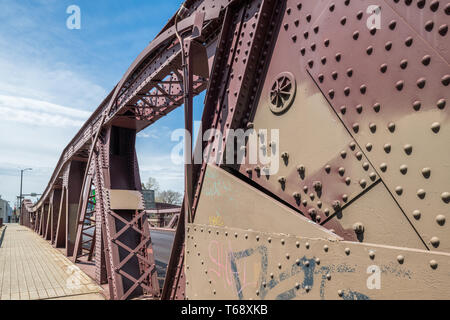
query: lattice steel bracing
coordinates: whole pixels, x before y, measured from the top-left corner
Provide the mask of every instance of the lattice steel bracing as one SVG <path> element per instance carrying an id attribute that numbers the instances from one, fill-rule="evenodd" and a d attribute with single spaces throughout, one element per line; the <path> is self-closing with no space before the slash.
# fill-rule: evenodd
<path id="1" fill-rule="evenodd" d="M 81 209 L 82 215 L 78 222 L 77 237 L 75 242 L 73 260 L 75 262 L 84 257 L 86 257 L 87 261 L 91 261 L 93 257 L 95 244 L 96 234 L 96 191 L 94 183 L 93 174 L 92 172 L 87 180 L 88 192 L 86 196 L 84 196 L 82 208 Z"/>
<path id="2" fill-rule="evenodd" d="M 137 58 L 121 80 L 65 149 L 43 196 L 36 205 L 23 205 L 22 223 L 48 238 L 50 227 L 52 241 L 70 254 L 73 244 L 74 212 L 78 212 L 78 233 L 75 251 L 81 255 L 84 229 L 90 219 L 95 220 L 95 259 L 97 281 L 108 282 L 112 299 L 127 299 L 145 295 L 160 297 L 147 218 L 143 210 L 139 172 L 134 144 L 137 133 L 186 102 L 186 129 L 190 129 L 192 110 L 189 105 L 193 96 L 207 89 L 202 125 L 203 131 L 214 128 L 218 131 L 199 139 L 196 150 L 216 161 L 186 167 L 186 201 L 180 216 L 162 295 L 162 299 L 209 298 L 263 299 L 270 298 L 292 299 L 306 297 L 334 299 L 415 297 L 423 292 L 431 298 L 448 298 L 448 280 L 437 291 L 430 283 L 441 283 L 449 265 L 448 206 L 450 202 L 448 88 L 450 81 L 448 27 L 449 5 L 441 1 L 411 1 L 303 0 L 261 0 L 235 1 L 186 1 L 185 6 Z M 229 132 L 240 129 L 258 132 L 258 151 L 276 155 L 277 172 L 270 174 L 272 163 L 249 163 L 249 140 L 243 141 L 244 163 L 229 163 L 224 154 L 236 138 Z M 367 266 L 379 264 L 387 284 L 387 291 L 368 291 L 363 275 Z M 96 190 L 95 219 L 89 218 L 88 202 L 92 183 Z M 81 187 L 86 163 L 93 171 Z M 279 142 L 272 140 L 272 130 L 278 132 Z M 304 282 L 293 279 L 305 274 Z M 379 20 L 381 28 L 371 25 Z"/>

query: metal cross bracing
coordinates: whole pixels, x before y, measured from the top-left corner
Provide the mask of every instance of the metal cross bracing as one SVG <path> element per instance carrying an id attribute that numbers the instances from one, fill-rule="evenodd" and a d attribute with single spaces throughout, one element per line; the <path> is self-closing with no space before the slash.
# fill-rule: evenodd
<path id="1" fill-rule="evenodd" d="M 97 282 L 108 283 L 112 300 L 145 297 L 166 299 L 205 298 L 265 299 L 270 297 L 288 299 L 308 296 L 319 299 L 408 298 L 424 292 L 431 298 L 448 297 L 450 283 L 443 278 L 450 267 L 448 209 L 450 190 L 447 166 L 450 156 L 445 144 L 450 136 L 448 129 L 448 87 L 450 80 L 448 53 L 448 19 L 450 7 L 442 1 L 403 1 L 374 0 L 370 10 L 363 1 L 295 0 L 202 1 L 187 1 L 130 67 L 126 74 L 65 149 L 46 190 L 38 203 L 23 202 L 21 223 L 33 229 L 76 260 L 95 258 Z M 186 194 L 177 227 L 163 289 L 158 285 L 151 234 L 142 201 L 141 184 L 135 148 L 136 134 L 184 103 L 186 130 L 192 131 L 192 97 L 206 90 L 202 130 L 217 129 L 223 136 L 199 137 L 195 148 L 210 157 L 201 164 L 185 165 Z M 234 137 L 229 129 L 278 130 L 280 140 L 261 142 L 263 150 L 278 154 L 279 170 L 275 175 L 266 174 L 267 163 L 226 163 L 225 154 Z M 369 264 L 379 266 L 389 286 L 385 290 L 371 291 L 366 287 L 365 271 Z M 418 286 L 414 287 L 399 275 L 408 275 Z M 431 287 L 429 279 L 443 283 L 440 288 Z M 299 273 L 306 275 L 303 284 L 294 279 Z M 367 26 L 380 18 L 381 28 Z M 363 270 L 358 274 L 344 272 L 353 269 Z M 92 211 L 93 195 L 95 189 L 95 215 Z M 245 265 L 256 266 L 250 272 Z M 280 275 L 268 279 L 267 274 Z"/>

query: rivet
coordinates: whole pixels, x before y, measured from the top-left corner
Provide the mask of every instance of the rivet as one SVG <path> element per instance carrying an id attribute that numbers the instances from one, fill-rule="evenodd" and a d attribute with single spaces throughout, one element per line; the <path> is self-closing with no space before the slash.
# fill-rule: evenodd
<path id="1" fill-rule="evenodd" d="M 345 248 L 345 253 L 346 255 L 350 255 L 350 251 L 351 253 L 350 248 Z"/>
<path id="2" fill-rule="evenodd" d="M 363 179 L 361 180 L 360 181 L 360 185 L 363 189 L 366 188 L 367 184 L 367 182 Z"/>
<path id="3" fill-rule="evenodd" d="M 363 155 L 362 152 L 358 151 L 355 155 L 356 157 L 359 161 L 362 160 Z"/>
<path id="4" fill-rule="evenodd" d="M 296 243 L 296 247 L 299 248 L 300 247 L 300 243 L 298 240 Z"/>
<path id="5" fill-rule="evenodd" d="M 322 189 L 322 183 L 319 181 L 315 181 L 313 184 L 313 186 L 316 192 L 320 192 Z"/>
<path id="6" fill-rule="evenodd" d="M 280 241 L 283 246 L 285 244 L 285 240 L 284 239 L 280 239 L 282 240 Z"/>
<path id="7" fill-rule="evenodd" d="M 386 153 L 390 153 L 391 149 L 391 145 L 389 144 L 385 144 L 384 147 L 384 149 Z"/>
<path id="8" fill-rule="evenodd" d="M 419 220 L 421 216 L 421 212 L 418 210 L 414 210 L 413 213 L 413 217 L 417 220 Z"/>
<path id="9" fill-rule="evenodd" d="M 443 226 L 445 223 L 446 219 L 444 215 L 438 215 L 436 218 L 436 222 L 441 226 Z"/>
<path id="10" fill-rule="evenodd" d="M 354 124 L 353 125 L 353 130 L 356 134 L 359 130 L 359 125 L 360 124 L 356 123 Z"/>
<path id="11" fill-rule="evenodd" d="M 372 261 L 375 257 L 375 252 L 371 250 L 370 252 L 369 250 L 369 256 L 371 260 L 372 258 Z"/>
<path id="12" fill-rule="evenodd" d="M 339 200 L 337 200 L 333 202 L 333 208 L 335 211 L 339 211 L 341 209 L 341 205 Z"/>
<path id="13" fill-rule="evenodd" d="M 341 167 L 341 169 L 340 167 L 338 171 L 339 173 L 342 177 L 345 173 L 345 168 Z"/>
<path id="14" fill-rule="evenodd" d="M 373 48 L 374 47 L 370 46 L 366 49 L 366 53 L 369 55 L 371 55 L 373 52 Z"/>
<path id="15" fill-rule="evenodd" d="M 434 26 L 434 22 L 430 20 L 426 22 L 425 25 L 425 30 L 429 32 L 431 32 Z"/>
<path id="16" fill-rule="evenodd" d="M 450 75 L 446 75 L 442 77 L 441 81 L 444 86 L 448 86 L 450 83 Z"/>
<path id="17" fill-rule="evenodd" d="M 401 165 L 400 168 L 400 172 L 404 175 L 407 173 L 408 169 L 407 165 Z"/>
<path id="18" fill-rule="evenodd" d="M 400 91 L 403 89 L 404 85 L 404 81 L 401 80 L 397 82 L 396 84 L 396 88 L 399 92 Z"/>
<path id="19" fill-rule="evenodd" d="M 364 229 L 364 225 L 360 222 L 358 222 L 353 225 L 353 229 L 356 234 L 360 234 L 364 233 L 365 227 Z"/>
<path id="20" fill-rule="evenodd" d="M 404 256 L 402 255 L 398 255 L 397 258 L 397 260 L 399 264 L 403 264 L 404 262 Z"/>
<path id="21" fill-rule="evenodd" d="M 338 294 L 341 298 L 343 295 L 343 291 L 342 290 L 338 290 Z"/>
<path id="22" fill-rule="evenodd" d="M 380 111 L 381 105 L 379 103 L 375 103 L 373 107 L 374 111 L 378 113 Z"/>
<path id="23" fill-rule="evenodd" d="M 409 47 L 411 46 L 413 42 L 413 38 L 412 37 L 408 37 L 405 41 L 405 45 Z"/>
<path id="24" fill-rule="evenodd" d="M 438 265 L 437 261 L 435 260 L 431 260 L 430 263 L 430 267 L 433 269 L 437 269 Z"/>
<path id="25" fill-rule="evenodd" d="M 316 258 L 315 261 L 317 265 L 320 265 L 320 259 L 318 258 Z"/>
<path id="26" fill-rule="evenodd" d="M 446 203 L 449 203 L 450 201 L 450 193 L 448 192 L 443 192 L 441 195 L 442 200 Z"/>
<path id="27" fill-rule="evenodd" d="M 440 99 L 437 103 L 437 107 L 442 110 L 443 109 L 445 108 L 446 103 L 445 99 Z"/>
<path id="28" fill-rule="evenodd" d="M 363 110 L 363 106 L 360 104 L 356 106 L 356 111 L 360 114 L 361 114 Z"/>
<path id="29" fill-rule="evenodd" d="M 413 107 L 415 111 L 419 111 L 421 107 L 421 103 L 420 101 L 416 101 L 413 103 Z"/>
<path id="30" fill-rule="evenodd" d="M 293 195 L 293 197 L 297 200 L 301 199 L 301 194 L 298 192 L 294 192 Z"/>
<path id="31" fill-rule="evenodd" d="M 396 22 L 397 21 L 393 20 L 389 23 L 389 28 L 392 30 L 394 30 L 396 26 Z"/>
<path id="32" fill-rule="evenodd" d="M 342 200 L 345 202 L 349 201 L 348 200 L 348 195 L 347 194 L 343 194 L 342 196 Z"/>
<path id="33" fill-rule="evenodd" d="M 299 289 L 300 288 L 300 284 L 297 282 L 295 285 L 296 289 Z"/>
<path id="34" fill-rule="evenodd" d="M 310 248 L 310 244 L 307 242 L 305 245 L 306 249 L 309 249 Z"/>
<path id="35" fill-rule="evenodd" d="M 331 280 L 331 274 L 328 273 L 326 276 L 327 280 Z"/>
<path id="36" fill-rule="evenodd" d="M 444 24 L 440 26 L 438 30 L 438 31 L 441 36 L 445 36 L 447 34 L 448 30 L 448 26 L 445 24 Z"/>
<path id="37" fill-rule="evenodd" d="M 282 267 L 281 263 L 278 263 L 278 268 L 281 269 Z"/>
<path id="38" fill-rule="evenodd" d="M 423 65 L 427 66 L 429 65 L 431 61 L 431 57 L 429 55 L 425 55 L 422 59 L 421 61 Z"/>
<path id="39" fill-rule="evenodd" d="M 353 70 L 354 69 L 350 68 L 346 70 L 348 71 L 346 72 L 348 77 L 352 77 L 353 73 Z"/>
<path id="40" fill-rule="evenodd" d="M 400 66 L 402 69 L 406 69 L 407 65 L 408 65 L 408 61 L 405 59 L 404 59 L 400 62 Z"/>
<path id="41" fill-rule="evenodd" d="M 391 121 L 388 125 L 388 130 L 392 133 L 395 131 L 396 125 L 392 122 Z"/>
<path id="42" fill-rule="evenodd" d="M 421 89 L 423 89 L 424 88 L 426 83 L 426 79 L 425 78 L 421 78 L 417 80 L 417 86 Z"/>
<path id="43" fill-rule="evenodd" d="M 328 173 L 332 172 L 331 171 L 331 166 L 330 165 L 326 165 L 325 167 L 325 171 Z"/>
<path id="44" fill-rule="evenodd" d="M 440 130 L 440 123 L 438 122 L 434 122 L 431 127 L 432 131 L 437 134 Z"/>
<path id="45" fill-rule="evenodd" d="M 356 30 L 353 34 L 353 39 L 356 40 L 357 40 L 359 36 L 359 32 L 357 31 Z"/>
<path id="46" fill-rule="evenodd" d="M 287 252 L 286 257 L 287 260 L 288 258 L 289 260 L 290 256 Z"/>
<path id="47" fill-rule="evenodd" d="M 402 195 L 403 191 L 403 188 L 401 186 L 397 186 L 395 189 L 395 191 L 398 195 Z"/>
<path id="48" fill-rule="evenodd" d="M 390 41 L 385 44 L 385 49 L 388 51 L 390 51 L 392 47 L 392 41 L 391 43 Z"/>
<path id="49" fill-rule="evenodd" d="M 345 16 L 341 18 L 340 23 L 343 25 L 345 25 L 347 20 L 347 16 L 346 18 Z"/>
<path id="50" fill-rule="evenodd" d="M 356 144 L 353 140 L 349 145 L 350 149 L 354 151 L 356 147 Z"/>
<path id="51" fill-rule="evenodd" d="M 269 236 L 268 241 L 270 244 L 272 241 L 272 240 Z"/>
<path id="52" fill-rule="evenodd" d="M 426 191 L 424 189 L 420 189 L 417 191 L 417 195 L 420 199 L 424 199 L 426 195 Z"/>
<path id="53" fill-rule="evenodd" d="M 305 264 L 305 266 L 309 267 L 309 262 L 307 259 L 304 264 Z"/>
<path id="54" fill-rule="evenodd" d="M 434 0 L 430 5 L 430 7 L 431 11 L 435 12 L 438 8 L 439 6 L 439 2 L 438 0 Z M 447 5 L 448 8 L 450 8 L 450 5 Z"/>
<path id="55" fill-rule="evenodd" d="M 328 252 L 329 248 L 327 245 L 323 245 L 325 246 L 323 248 L 325 252 Z"/>
<path id="56" fill-rule="evenodd" d="M 386 72 L 388 67 L 387 64 L 382 64 L 380 67 L 380 71 L 383 73 L 385 73 Z"/>
<path id="57" fill-rule="evenodd" d="M 374 133 L 376 132 L 376 127 L 377 129 L 376 124 L 372 123 L 371 123 L 369 126 L 371 132 Z"/>
<path id="58" fill-rule="evenodd" d="M 351 184 L 351 180 L 348 176 L 345 180 L 345 182 L 348 186 L 349 185 Z"/>
<path id="59" fill-rule="evenodd" d="M 437 248 L 439 246 L 440 242 L 439 238 L 437 237 L 433 237 L 430 239 L 430 243 L 434 246 L 433 247 Z"/>
<path id="60" fill-rule="evenodd" d="M 315 217 L 316 219 L 317 213 L 316 209 L 312 208 L 308 210 L 308 212 L 310 216 L 314 221 Z"/>

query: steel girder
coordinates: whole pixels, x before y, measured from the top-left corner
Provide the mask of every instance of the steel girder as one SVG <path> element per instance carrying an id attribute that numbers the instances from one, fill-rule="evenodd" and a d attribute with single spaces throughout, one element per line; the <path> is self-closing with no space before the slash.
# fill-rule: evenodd
<path id="1" fill-rule="evenodd" d="M 203 130 L 218 129 L 225 139 L 199 139 L 196 147 L 218 161 L 215 165 L 195 165 L 192 172 L 193 202 L 187 201 L 181 212 L 162 294 L 162 299 L 185 299 L 187 284 L 190 298 L 295 298 L 310 296 L 314 298 L 392 298 L 397 285 L 404 291 L 400 297 L 410 297 L 417 289 L 395 278 L 394 274 L 413 275 L 420 288 L 434 297 L 446 297 L 448 289 L 433 292 L 427 280 L 440 281 L 448 268 L 448 225 L 445 214 L 450 198 L 448 169 L 448 87 L 450 80 L 447 33 L 448 8 L 435 1 L 428 6 L 423 3 L 372 1 L 376 8 L 382 8 L 381 21 L 384 28 L 366 27 L 371 13 L 363 1 L 285 1 L 256 0 L 252 1 L 187 1 L 188 17 L 178 24 L 184 38 L 202 29 L 201 56 L 187 57 L 194 60 L 192 95 L 208 88 L 202 122 Z M 41 201 L 34 206 L 23 206 L 23 222 L 41 234 L 50 219 L 44 208 L 51 191 L 63 180 L 55 243 L 72 250 L 73 217 L 78 225 L 77 248 L 81 246 L 87 199 L 79 196 L 90 190 L 91 182 L 74 188 L 80 190 L 74 203 L 69 198 L 76 182 L 70 182 L 72 162 L 92 157 L 95 168 L 93 179 L 97 193 L 96 213 L 95 254 L 99 283 L 107 278 L 113 299 L 121 299 L 146 294 L 158 296 L 157 283 L 153 277 L 154 265 L 147 219 L 139 203 L 117 198 L 139 198 L 140 183 L 134 151 L 135 134 L 183 103 L 184 93 L 180 44 L 174 36 L 173 19 L 135 61 L 119 83 L 65 150 Z M 277 176 L 263 175 L 264 163 L 238 165 L 225 162 L 224 152 L 229 141 L 228 129 L 280 129 L 280 170 Z M 264 219 L 255 221 L 258 212 L 251 208 L 241 211 L 252 200 L 240 199 L 233 202 L 215 199 L 206 191 L 209 184 L 222 183 L 230 172 L 233 177 L 227 190 L 242 187 L 244 194 L 269 201 L 274 209 L 263 213 Z M 392 285 L 383 294 L 371 294 L 360 284 L 362 269 L 369 262 L 379 262 Z M 266 262 L 249 275 L 255 279 L 254 290 L 242 287 L 240 265 L 233 260 L 254 257 L 266 249 Z M 290 269 L 305 273 L 305 283 L 295 283 L 284 268 L 295 247 L 315 250 L 300 252 L 305 256 Z M 110 157 L 111 143 L 119 136 L 128 141 L 126 165 Z M 336 279 L 331 293 L 312 287 L 322 260 L 329 271 L 320 275 L 322 283 Z M 218 266 L 232 272 L 225 274 L 229 291 L 220 291 L 209 270 Z M 212 243 L 234 247 L 239 250 L 223 250 L 225 257 L 218 265 L 209 255 Z M 224 215 L 222 225 L 207 216 L 210 206 L 220 207 Z M 261 277 L 260 269 L 280 275 L 277 283 Z M 268 284 L 277 285 L 287 279 L 278 295 L 269 294 Z M 261 239 L 270 243 L 276 239 L 282 246 L 258 245 Z M 79 206 L 77 215 L 70 215 L 69 203 Z M 355 267 L 339 266 L 347 256 Z M 185 278 L 200 276 L 201 280 L 194 284 Z M 204 24 L 196 25 L 200 15 L 204 16 Z M 285 244 L 287 253 L 280 253 Z M 219 178 L 210 177 L 214 171 Z M 344 269 L 353 272 L 341 274 Z"/>

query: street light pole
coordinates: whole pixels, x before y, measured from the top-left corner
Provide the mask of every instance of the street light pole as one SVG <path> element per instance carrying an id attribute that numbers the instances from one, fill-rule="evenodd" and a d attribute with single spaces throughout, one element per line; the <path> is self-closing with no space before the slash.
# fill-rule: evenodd
<path id="1" fill-rule="evenodd" d="M 31 168 L 27 168 L 25 169 L 21 169 L 21 175 L 20 190 L 20 194 L 19 201 L 20 211 L 19 211 L 21 215 L 22 202 L 23 194 L 22 194 L 23 178 L 23 172 L 25 171 L 29 171 L 27 170 L 31 171 L 33 169 Z"/>

